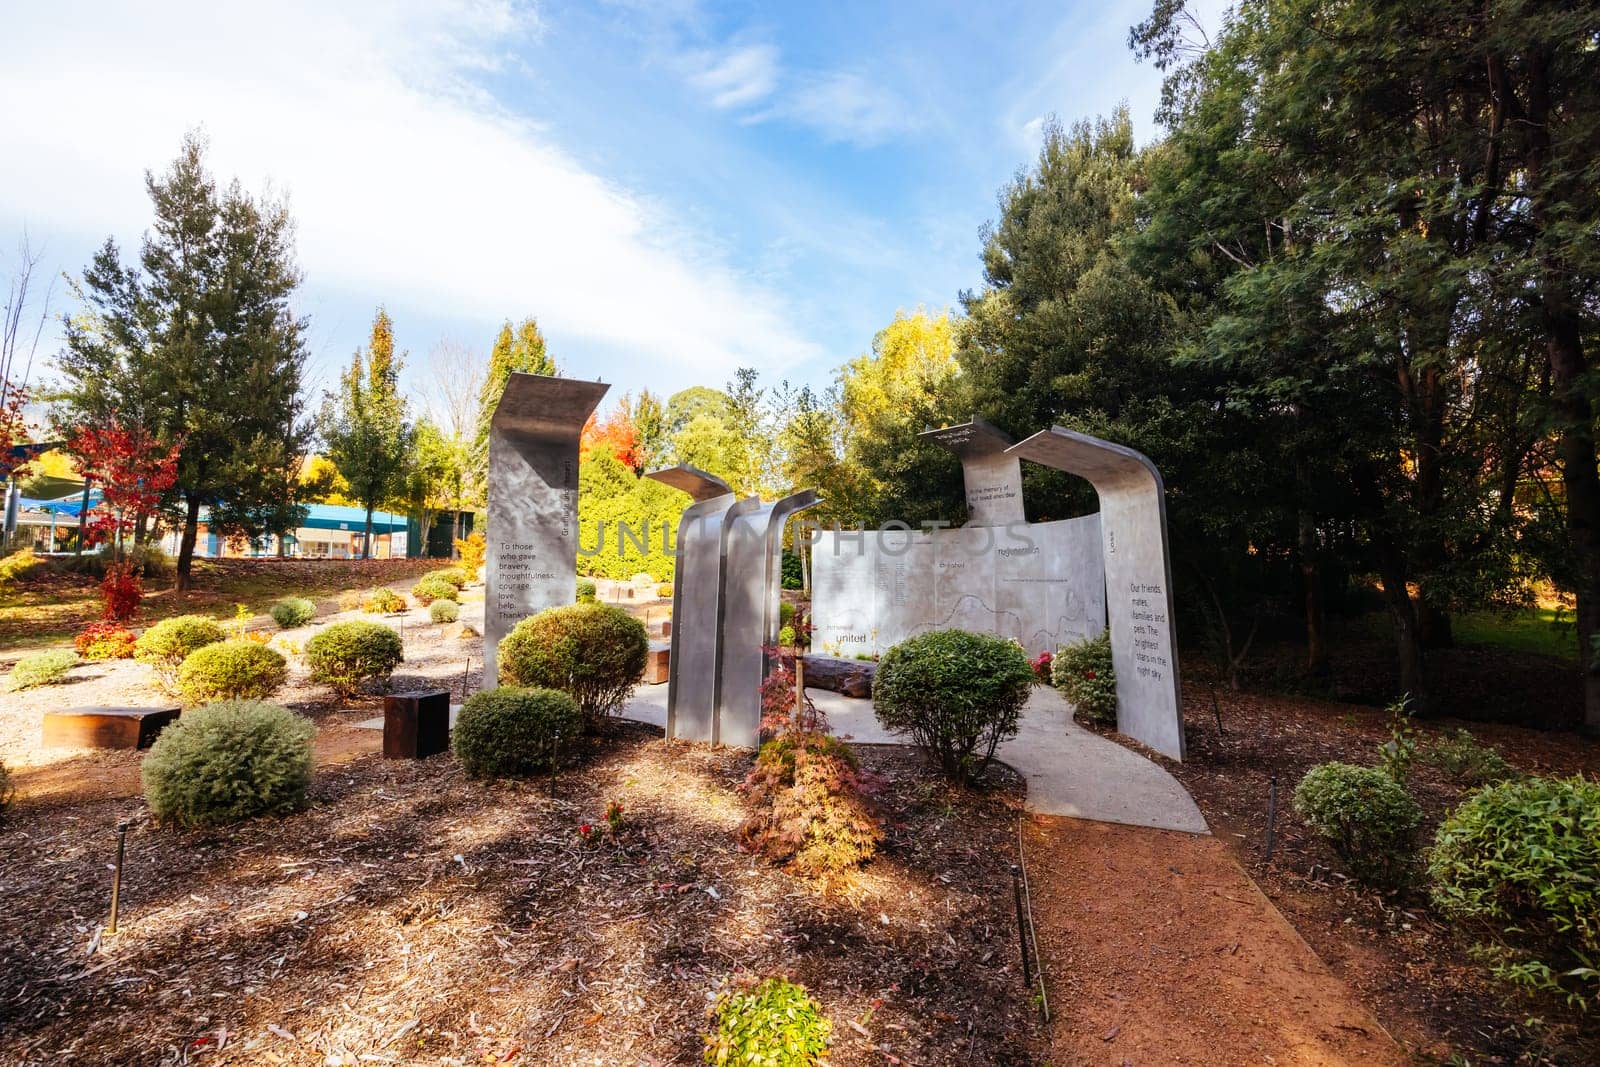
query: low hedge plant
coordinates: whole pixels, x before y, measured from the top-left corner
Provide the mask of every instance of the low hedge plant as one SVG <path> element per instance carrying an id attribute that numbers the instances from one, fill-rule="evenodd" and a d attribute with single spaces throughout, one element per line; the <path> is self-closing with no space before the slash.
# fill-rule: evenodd
<path id="1" fill-rule="evenodd" d="M 620 608 L 595 602 L 550 608 L 519 623 L 498 645 L 499 678 L 507 685 L 558 689 L 574 697 L 591 729 L 597 728 L 625 702 L 642 676 L 648 656 L 648 639 L 643 624 Z"/>
<path id="2" fill-rule="evenodd" d="M 314 619 L 317 611 L 316 604 L 308 598 L 288 598 L 273 605 L 269 614 L 280 629 L 291 629 L 304 626 Z"/>
<path id="3" fill-rule="evenodd" d="M 360 620 L 353 620 L 329 625 L 310 639 L 306 646 L 305 654 L 313 682 L 329 685 L 340 699 L 347 699 L 370 681 L 387 680 L 404 658 L 401 637 L 395 630 L 382 624 Z"/>
<path id="4" fill-rule="evenodd" d="M 63 680 L 72 667 L 78 663 L 77 654 L 73 650 L 53 649 L 25 656 L 14 664 L 7 677 L 7 688 L 12 691 L 20 691 L 55 684 Z"/>
<path id="5" fill-rule="evenodd" d="M 1115 726 L 1117 711 L 1117 693 L 1109 630 L 1096 635 L 1059 648 L 1050 661 L 1051 679 L 1056 687 L 1073 706 L 1076 713 L 1089 722 Z"/>
<path id="6" fill-rule="evenodd" d="M 429 613 L 431 621 L 437 624 L 452 623 L 459 619 L 460 609 L 458 602 L 448 599 L 437 599 L 429 607 Z"/>
<path id="7" fill-rule="evenodd" d="M 577 703 L 566 694 L 550 689 L 503 687 L 475 692 L 463 705 L 452 735 L 452 748 L 467 773 L 474 778 L 523 777 L 555 770 L 574 740 L 583 733 L 583 718 Z"/>
<path id="8" fill-rule="evenodd" d="M 201 615 L 185 615 L 166 619 L 145 630 L 135 642 L 135 658 L 152 666 L 159 677 L 168 684 L 176 680 L 180 666 L 192 653 L 205 646 L 226 640 L 227 635 L 222 625 L 215 620 Z"/>
<path id="9" fill-rule="evenodd" d="M 704 1062 L 715 1067 L 812 1067 L 826 1053 L 831 1035 L 831 1023 L 803 987 L 780 977 L 771 977 L 747 987 L 732 986 L 719 993 L 710 1010 L 714 1026 L 705 1037 Z"/>
<path id="10" fill-rule="evenodd" d="M 460 588 L 440 577 L 425 576 L 411 587 L 411 595 L 426 607 L 437 600 L 456 600 L 460 595 Z"/>
<path id="11" fill-rule="evenodd" d="M 1383 770 L 1333 761 L 1310 768 L 1295 789 L 1293 804 L 1297 813 L 1317 835 L 1327 841 L 1355 878 L 1364 883 L 1385 890 L 1400 889 L 1410 880 L 1415 860 L 1414 834 L 1423 817 L 1420 807 L 1403 786 Z"/>
<path id="12" fill-rule="evenodd" d="M 287 662 L 281 653 L 257 641 L 236 639 L 206 645 L 192 653 L 183 663 L 178 673 L 177 692 L 186 704 L 197 705 L 226 700 L 262 700 L 270 696 L 288 680 Z"/>
<path id="13" fill-rule="evenodd" d="M 219 825 L 258 815 L 288 813 L 305 807 L 312 774 L 314 726 L 310 721 L 278 705 L 254 701 L 224 701 L 193 709 L 162 731 L 140 766 L 146 800 L 156 818 L 190 828 Z"/>

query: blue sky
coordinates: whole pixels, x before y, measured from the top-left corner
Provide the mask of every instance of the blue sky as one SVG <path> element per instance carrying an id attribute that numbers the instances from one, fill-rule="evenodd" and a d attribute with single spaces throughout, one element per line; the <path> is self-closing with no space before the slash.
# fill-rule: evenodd
<path id="1" fill-rule="evenodd" d="M 107 233 L 131 251 L 150 217 L 140 174 L 169 160 L 186 128 L 204 127 L 217 173 L 288 194 L 297 219 L 316 384 L 324 384 L 364 336 L 375 306 L 386 305 L 411 356 L 410 385 L 421 388 L 435 344 L 447 337 L 484 353 L 502 318 L 537 315 L 565 372 L 615 382 L 615 392 L 722 384 L 737 365 L 757 365 L 765 379 L 823 383 L 901 308 L 943 308 L 980 281 L 978 228 L 995 214 L 997 190 L 1036 153 L 1042 119 L 1096 117 L 1127 100 L 1141 140 L 1152 139 L 1160 73 L 1134 61 L 1124 41 L 1149 2 L 749 4 L 473 0 L 322 3 L 30 5 L 8 16 L 9 41 L 0 46 L 0 91 L 25 105 L 0 112 L 0 137 L 10 161 L 0 172 L 0 244 L 9 252 L 25 226 L 53 269 L 76 273 Z"/>

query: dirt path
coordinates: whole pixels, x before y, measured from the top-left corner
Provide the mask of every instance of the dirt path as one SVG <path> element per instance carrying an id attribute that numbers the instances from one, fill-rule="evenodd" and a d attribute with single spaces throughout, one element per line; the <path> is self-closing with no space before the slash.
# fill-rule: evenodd
<path id="1" fill-rule="evenodd" d="M 1064 1064 L 1195 1064 L 1396 1065 L 1408 1062 L 1389 1036 L 1320 960 L 1213 837 L 1034 815 L 1024 823 L 1024 848 L 1053 1012 L 1052 1053 Z"/>

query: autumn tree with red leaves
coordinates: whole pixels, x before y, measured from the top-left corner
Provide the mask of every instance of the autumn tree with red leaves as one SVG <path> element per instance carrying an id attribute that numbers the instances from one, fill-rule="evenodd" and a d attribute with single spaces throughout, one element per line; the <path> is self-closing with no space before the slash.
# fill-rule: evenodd
<path id="1" fill-rule="evenodd" d="M 633 420 L 631 398 L 625 394 L 608 417 L 602 420 L 591 414 L 583 429 L 580 439 L 580 463 L 593 449 L 606 448 L 619 460 L 638 474 L 641 470 L 644 458 L 639 447 L 638 433 Z"/>

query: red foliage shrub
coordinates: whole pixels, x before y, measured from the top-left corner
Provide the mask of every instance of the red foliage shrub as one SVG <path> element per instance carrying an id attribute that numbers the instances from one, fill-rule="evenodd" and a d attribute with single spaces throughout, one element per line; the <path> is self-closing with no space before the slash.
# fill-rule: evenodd
<path id="1" fill-rule="evenodd" d="M 1031 664 L 1037 683 L 1048 685 L 1052 684 L 1052 677 L 1053 655 L 1050 651 L 1044 650 L 1034 659 Z"/>
<path id="2" fill-rule="evenodd" d="M 109 565 L 101 586 L 103 605 L 102 619 L 120 622 L 131 619 L 136 612 L 142 597 L 142 583 L 135 565 L 125 560 Z"/>
<path id="3" fill-rule="evenodd" d="M 111 622 L 91 623 L 75 636 L 74 645 L 77 652 L 84 660 L 104 660 L 133 658 L 136 639 L 132 632 L 121 626 Z"/>

